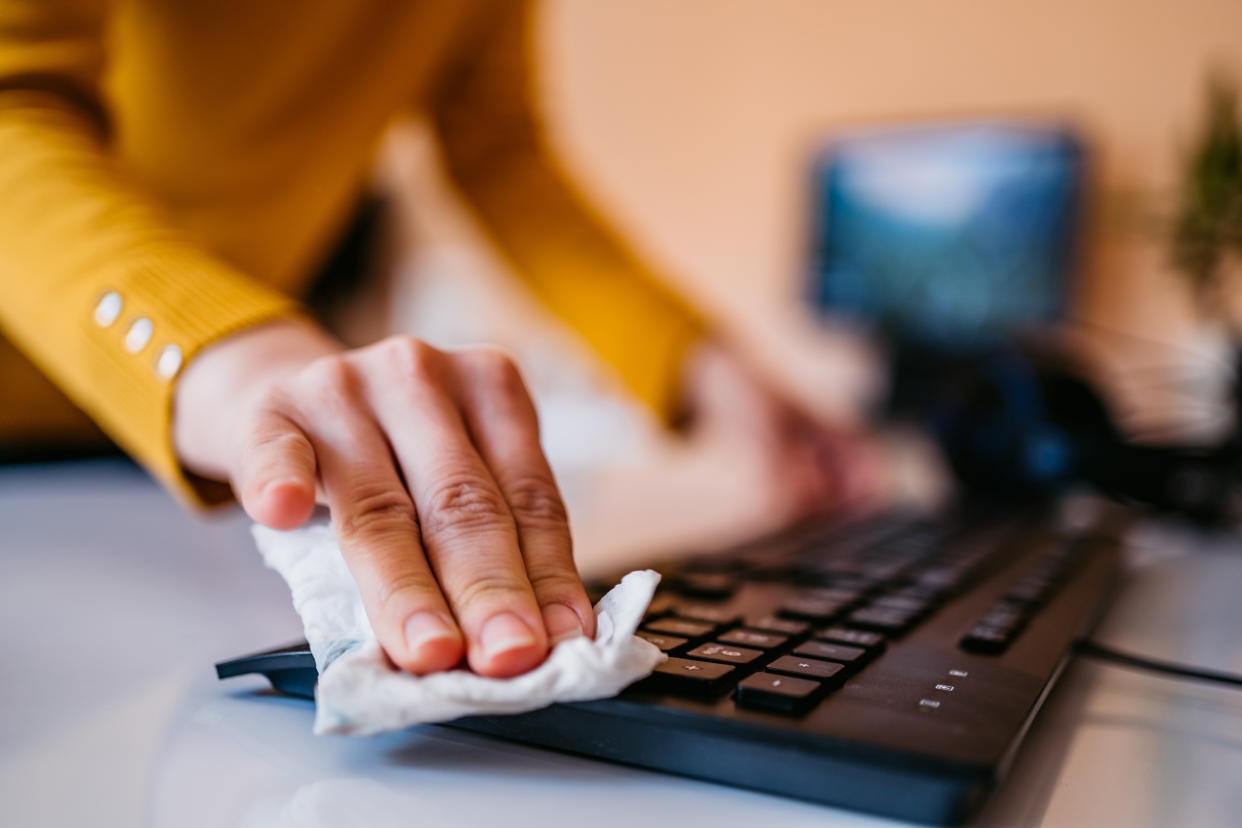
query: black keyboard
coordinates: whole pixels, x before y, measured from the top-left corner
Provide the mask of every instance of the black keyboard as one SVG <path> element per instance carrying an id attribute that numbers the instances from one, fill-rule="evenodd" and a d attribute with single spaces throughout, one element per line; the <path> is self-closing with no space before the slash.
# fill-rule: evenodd
<path id="1" fill-rule="evenodd" d="M 1122 520 L 1116 512 L 1068 524 L 1045 509 L 1035 516 L 1005 518 L 962 512 L 938 520 L 890 514 L 798 530 L 659 568 L 665 576 L 639 633 L 670 656 L 649 676 L 611 700 L 557 705 L 527 714 L 466 718 L 450 725 L 541 746 L 788 796 L 928 823 L 958 823 L 969 817 L 1010 766 L 1022 738 L 1070 654 L 1073 644 L 1100 616 L 1119 573 Z M 217 664 L 219 677 L 264 672 L 279 691 L 310 697 L 317 677 L 309 651 L 301 644 Z"/>

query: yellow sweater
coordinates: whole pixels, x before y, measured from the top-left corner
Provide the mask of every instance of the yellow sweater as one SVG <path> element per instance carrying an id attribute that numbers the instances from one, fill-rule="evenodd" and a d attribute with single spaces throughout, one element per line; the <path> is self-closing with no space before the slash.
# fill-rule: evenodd
<path id="1" fill-rule="evenodd" d="M 380 132 L 395 114 L 414 106 L 425 111 L 438 130 L 452 177 L 497 244 L 535 293 L 583 334 L 643 400 L 667 412 L 683 350 L 700 331 L 696 318 L 645 269 L 586 205 L 547 151 L 538 118 L 530 3 L 415 0 L 0 0 L 0 332 L 117 442 L 175 490 L 192 495 L 170 445 L 171 399 L 177 364 L 220 336 L 298 310 L 294 300 L 353 208 Z M 73 416 L 57 408 L 57 396 L 0 340 L 0 441 L 52 436 L 75 426 Z"/>

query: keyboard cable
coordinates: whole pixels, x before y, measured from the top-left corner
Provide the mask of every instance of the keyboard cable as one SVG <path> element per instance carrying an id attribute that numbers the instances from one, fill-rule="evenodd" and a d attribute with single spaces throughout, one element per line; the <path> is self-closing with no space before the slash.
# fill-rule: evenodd
<path id="1" fill-rule="evenodd" d="M 1130 668 L 1155 672 L 1179 678 L 1224 684 L 1232 689 L 1242 689 L 1242 674 L 1238 674 L 1201 668 L 1201 667 L 1159 660 L 1129 653 L 1106 646 L 1090 640 L 1080 640 L 1075 646 L 1075 653 Z"/>

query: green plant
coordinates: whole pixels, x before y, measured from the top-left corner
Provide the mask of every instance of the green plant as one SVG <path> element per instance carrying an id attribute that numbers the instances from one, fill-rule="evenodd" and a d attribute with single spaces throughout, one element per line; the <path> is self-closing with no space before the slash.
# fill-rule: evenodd
<path id="1" fill-rule="evenodd" d="M 1189 276 L 1201 301 L 1211 307 L 1218 297 L 1224 261 L 1229 251 L 1242 253 L 1242 126 L 1239 122 L 1237 89 L 1222 74 L 1212 78 L 1208 88 L 1206 115 L 1194 148 L 1188 157 L 1181 201 L 1173 232 L 1172 256 L 1174 264 Z"/>

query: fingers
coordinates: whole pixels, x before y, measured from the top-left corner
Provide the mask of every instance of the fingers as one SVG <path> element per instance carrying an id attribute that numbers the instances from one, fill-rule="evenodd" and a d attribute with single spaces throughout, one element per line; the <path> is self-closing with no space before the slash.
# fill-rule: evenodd
<path id="1" fill-rule="evenodd" d="M 571 537 L 565 507 L 540 444 L 536 411 L 513 361 L 501 351 L 482 348 L 461 356 L 463 374 L 460 389 L 466 423 L 484 462 L 491 471 L 515 521 L 526 571 L 539 605 L 550 643 L 581 635 L 594 636 L 595 617 L 573 561 Z"/>
<path id="2" fill-rule="evenodd" d="M 311 397 L 316 417 L 304 416 L 319 463 L 323 486 L 345 560 L 359 588 L 366 611 L 381 646 L 396 665 L 418 675 L 450 668 L 460 662 L 463 651 L 462 636 L 420 545 L 416 510 L 394 465 L 387 443 L 360 397 L 355 379 L 345 361 L 325 361 L 313 383 L 317 390 Z"/>
<path id="3" fill-rule="evenodd" d="M 315 505 L 316 476 L 315 453 L 308 439 L 296 424 L 281 412 L 263 408 L 255 416 L 247 431 L 234 480 L 234 485 L 244 509 L 257 522 L 282 530 L 296 528 L 306 521 Z"/>
<path id="4" fill-rule="evenodd" d="M 831 443 L 818 425 L 791 413 L 786 419 L 782 451 L 777 455 L 788 470 L 788 478 L 791 485 L 790 502 L 795 504 L 797 518 L 803 518 L 825 514 L 838 504 L 841 496 L 839 472 L 831 452 Z"/>
<path id="5" fill-rule="evenodd" d="M 420 674 L 454 667 L 465 654 L 471 668 L 483 676 L 506 677 L 530 670 L 545 658 L 550 641 L 594 632 L 594 614 L 573 564 L 571 542 L 564 506 L 539 444 L 536 412 L 513 363 L 498 351 L 478 350 L 446 354 L 410 338 L 394 338 L 363 350 L 332 355 L 312 363 L 261 405 L 250 421 L 234 479 L 245 506 L 255 519 L 281 529 L 304 523 L 314 504 L 317 488 L 330 507 L 341 548 L 380 644 L 398 667 Z"/>
<path id="6" fill-rule="evenodd" d="M 496 677 L 515 675 L 535 667 L 546 656 L 548 644 L 541 613 L 524 565 L 516 526 L 505 499 L 476 448 L 450 392 L 457 383 L 447 355 L 412 339 L 393 339 L 367 350 L 363 358 L 381 364 L 374 372 L 367 372 L 371 404 L 400 464 L 419 516 L 423 545 L 439 582 L 467 640 L 467 657 L 470 667 L 479 674 Z"/>

